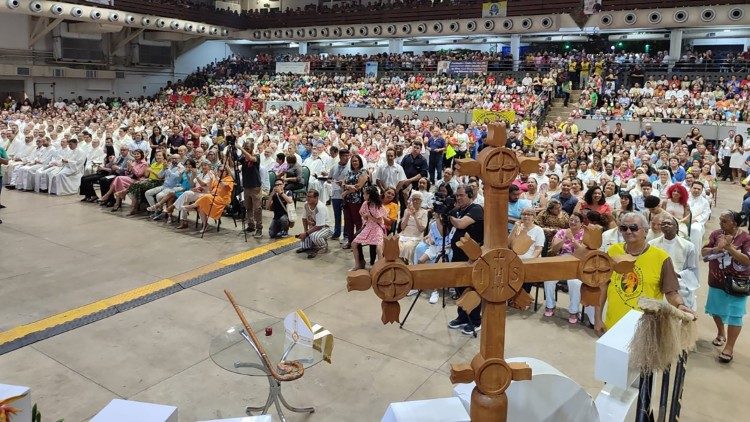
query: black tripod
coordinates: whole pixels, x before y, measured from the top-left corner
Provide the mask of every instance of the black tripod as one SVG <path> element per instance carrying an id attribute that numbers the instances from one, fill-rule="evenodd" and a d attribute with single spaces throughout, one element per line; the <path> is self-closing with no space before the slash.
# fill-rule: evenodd
<path id="1" fill-rule="evenodd" d="M 435 261 L 438 262 L 449 262 L 447 253 L 446 252 L 446 240 L 450 224 L 449 215 L 443 214 L 439 216 L 443 229 L 443 233 L 441 234 L 442 242 L 441 251 Z M 421 294 L 423 290 L 421 288 L 417 293 L 404 318 L 398 326 L 402 329 Z M 441 288 L 442 306 L 444 309 L 446 305 L 445 299 L 446 293 L 446 288 Z"/>
<path id="2" fill-rule="evenodd" d="M 221 166 L 222 169 L 220 173 L 218 182 L 212 194 L 212 202 L 209 208 L 208 215 L 210 215 L 214 205 L 219 186 L 223 178 L 227 171 L 227 166 L 231 159 L 234 174 L 233 176 L 235 181 L 230 201 L 228 213 L 233 219 L 235 227 L 237 226 L 236 222 L 239 214 L 242 224 L 242 231 L 247 243 L 247 234 L 245 230 L 245 213 L 244 206 L 238 198 L 243 191 L 240 181 L 240 173 L 238 168 L 235 164 L 236 148 L 234 145 L 229 145 L 224 161 Z M 201 238 L 203 238 L 207 225 L 201 229 Z M 217 224 L 220 225 L 220 217 Z"/>

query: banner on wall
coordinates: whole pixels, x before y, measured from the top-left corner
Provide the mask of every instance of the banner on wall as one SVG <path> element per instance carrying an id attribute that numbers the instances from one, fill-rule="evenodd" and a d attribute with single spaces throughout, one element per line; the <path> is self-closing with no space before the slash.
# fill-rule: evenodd
<path id="1" fill-rule="evenodd" d="M 245 98 L 243 101 L 243 108 L 245 112 L 253 110 L 261 112 L 264 110 L 264 102 L 251 99 L 252 98 Z"/>
<path id="2" fill-rule="evenodd" d="M 602 0 L 583 0 L 583 6 L 584 14 L 589 15 L 597 13 L 601 11 L 602 7 Z"/>
<path id="3" fill-rule="evenodd" d="M 310 73 L 310 62 L 276 62 L 275 72 L 278 73 L 306 74 Z"/>
<path id="4" fill-rule="evenodd" d="M 500 1 L 498 2 L 488 2 L 482 4 L 482 17 L 505 17 L 507 14 L 507 1 Z"/>
<path id="5" fill-rule="evenodd" d="M 511 110 L 507 110 L 497 111 L 482 109 L 472 109 L 472 121 L 481 124 L 485 124 L 497 122 L 501 120 L 506 122 L 509 125 L 514 123 L 516 119 L 516 115 L 515 111 Z"/>
<path id="6" fill-rule="evenodd" d="M 488 63 L 485 61 L 439 61 L 437 67 L 437 74 L 475 74 L 486 73 L 488 68 Z"/>
<path id="7" fill-rule="evenodd" d="M 316 114 L 323 115 L 325 110 L 325 103 L 321 102 L 306 102 L 305 107 L 305 114 L 308 115 Z"/>
<path id="8" fill-rule="evenodd" d="M 377 77 L 378 71 L 378 67 L 379 63 L 375 61 L 367 61 L 365 65 L 365 73 L 366 77 Z"/>

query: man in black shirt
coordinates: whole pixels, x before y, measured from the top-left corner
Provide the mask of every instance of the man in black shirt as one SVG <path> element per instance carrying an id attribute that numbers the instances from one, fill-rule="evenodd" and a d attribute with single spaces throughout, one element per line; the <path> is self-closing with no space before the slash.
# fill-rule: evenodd
<path id="1" fill-rule="evenodd" d="M 287 209 L 287 205 L 293 204 L 292 195 L 290 191 L 284 192 L 284 182 L 280 180 L 276 180 L 272 191 L 271 198 L 268 200 L 267 209 L 273 211 L 273 218 L 270 225 L 269 232 L 269 237 L 273 239 L 287 236 L 291 221 Z"/>
<path id="2" fill-rule="evenodd" d="M 167 143 L 170 149 L 170 154 L 177 154 L 179 146 L 185 145 L 185 141 L 182 135 L 178 126 L 173 126 L 171 134 L 167 140 Z"/>
<path id="3" fill-rule="evenodd" d="M 244 191 L 244 204 L 246 209 L 247 223 L 246 231 L 250 232 L 254 231 L 254 238 L 262 238 L 262 219 L 261 196 L 261 181 L 259 169 L 260 163 L 260 155 L 253 155 L 254 145 L 252 142 L 246 142 L 240 150 L 242 155 L 239 160 L 242 165 L 241 171 L 242 177 L 242 183 Z"/>
<path id="4" fill-rule="evenodd" d="M 468 262 L 468 256 L 457 245 L 458 241 L 466 234 L 482 246 L 484 236 L 483 217 L 483 207 L 473 203 L 476 194 L 470 185 L 462 185 L 456 191 L 456 201 L 457 207 L 449 212 L 451 225 L 456 229 L 451 240 L 451 245 L 453 253 L 452 262 Z M 481 306 L 477 306 L 469 315 L 459 307 L 457 318 L 449 322 L 448 327 L 452 329 L 461 329 L 462 334 L 473 335 L 481 329 Z M 466 287 L 456 288 L 457 295 L 461 295 Z"/>
<path id="5" fill-rule="evenodd" d="M 411 153 L 403 158 L 401 164 L 407 179 L 397 183 L 396 190 L 399 194 L 399 200 L 401 205 L 400 210 L 400 215 L 402 218 L 404 213 L 408 206 L 408 201 L 412 188 L 418 189 L 418 182 L 420 178 L 428 176 L 428 162 L 421 154 L 422 144 L 419 140 L 412 143 Z"/>

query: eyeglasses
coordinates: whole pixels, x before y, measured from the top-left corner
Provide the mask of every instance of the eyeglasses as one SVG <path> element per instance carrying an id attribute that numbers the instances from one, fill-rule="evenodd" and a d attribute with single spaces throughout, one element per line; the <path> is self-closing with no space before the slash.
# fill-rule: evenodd
<path id="1" fill-rule="evenodd" d="M 640 226 L 636 224 L 631 224 L 633 225 L 620 225 L 619 227 L 619 231 L 623 232 L 627 232 L 628 230 L 634 233 L 639 231 L 640 230 Z"/>

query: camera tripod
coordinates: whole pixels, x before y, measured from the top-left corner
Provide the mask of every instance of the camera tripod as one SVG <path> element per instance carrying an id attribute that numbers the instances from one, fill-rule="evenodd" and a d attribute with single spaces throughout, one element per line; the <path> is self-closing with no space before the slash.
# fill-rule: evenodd
<path id="1" fill-rule="evenodd" d="M 449 262 L 447 253 L 446 252 L 446 239 L 448 236 L 450 224 L 449 217 L 447 214 L 440 215 L 441 223 L 443 227 L 441 252 L 436 258 L 434 262 L 442 262 L 444 263 Z M 399 324 L 399 328 L 403 329 L 403 327 L 420 296 L 423 291 L 421 288 L 417 293 L 404 318 Z M 445 308 L 446 304 L 445 298 L 446 294 L 446 288 L 442 288 L 441 291 L 442 303 L 442 307 Z"/>
<path id="2" fill-rule="evenodd" d="M 214 206 L 215 198 L 217 195 L 220 183 L 227 171 L 227 164 L 231 156 L 235 182 L 232 190 L 230 203 L 228 205 L 232 213 L 230 213 L 236 228 L 236 224 L 238 213 L 240 218 L 245 241 L 247 243 L 247 233 L 245 229 L 246 210 L 244 208 L 243 202 L 238 199 L 243 192 L 243 189 L 240 183 L 240 171 L 235 163 L 236 157 L 236 147 L 230 144 L 227 149 L 227 153 L 222 164 L 222 170 L 219 176 L 218 182 L 212 194 L 212 201 L 208 213 L 209 216 Z M 207 226 L 201 229 L 201 239 L 204 236 Z M 220 224 L 220 218 L 217 224 Z"/>

